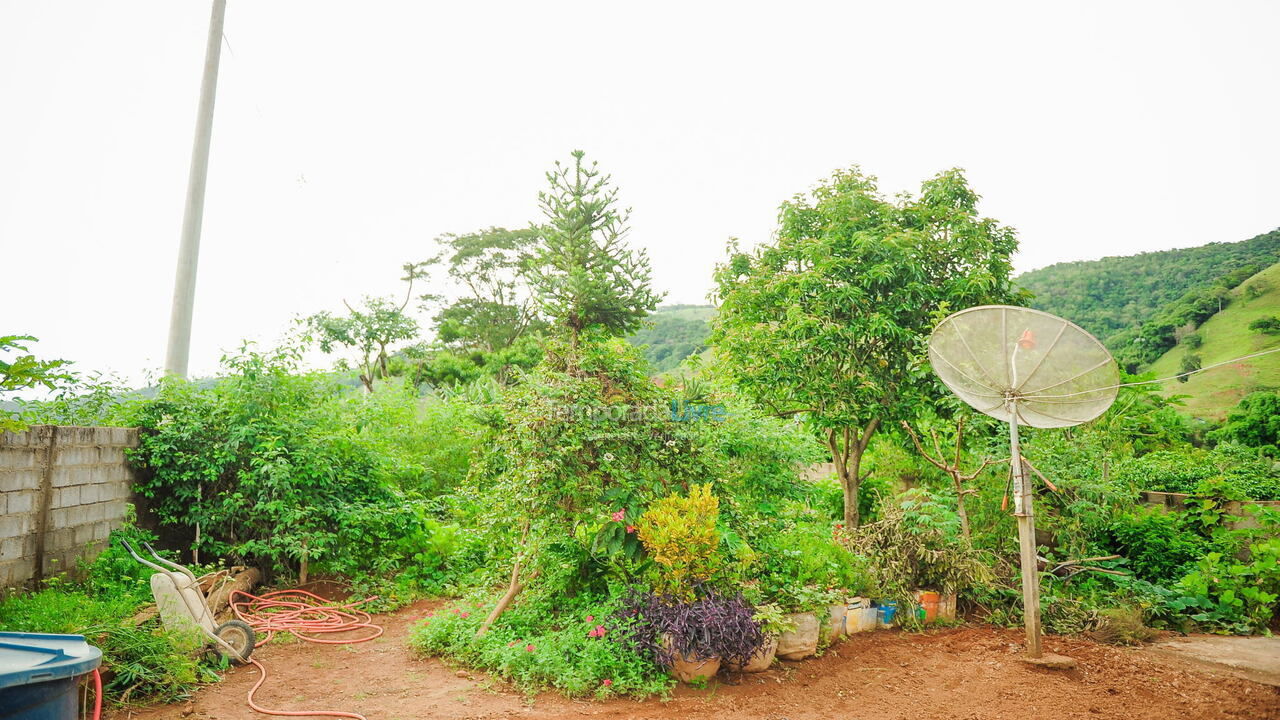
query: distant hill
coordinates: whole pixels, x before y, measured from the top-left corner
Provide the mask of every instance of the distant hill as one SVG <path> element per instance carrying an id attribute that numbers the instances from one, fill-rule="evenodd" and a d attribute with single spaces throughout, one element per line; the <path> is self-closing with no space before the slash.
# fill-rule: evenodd
<path id="1" fill-rule="evenodd" d="M 1022 274 L 1016 280 L 1035 295 L 1030 306 L 1070 319 L 1097 336 L 1114 351 L 1121 351 L 1137 337 L 1144 337 L 1138 342 L 1154 345 L 1132 359 L 1139 364 L 1151 362 L 1174 343 L 1171 329 L 1161 328 L 1143 329 L 1143 325 L 1158 319 L 1183 325 L 1207 311 L 1168 308 L 1174 303 L 1208 305 L 1213 286 L 1221 286 L 1224 291 L 1255 273 L 1280 261 L 1280 229 L 1248 240 L 1089 261 L 1061 263 Z"/>
<path id="2" fill-rule="evenodd" d="M 1280 346 L 1280 334 L 1267 334 L 1248 328 L 1257 319 L 1280 315 L 1280 264 L 1276 264 L 1247 279 L 1229 293 L 1229 304 L 1198 327 L 1193 336 L 1184 337 L 1178 345 L 1161 356 L 1150 368 L 1160 378 L 1183 372 L 1183 360 L 1189 354 L 1198 354 L 1202 367 Z M 1280 389 L 1280 353 L 1244 361 L 1190 376 L 1186 383 L 1170 382 L 1163 387 L 1164 394 L 1190 395 L 1185 400 L 1187 413 L 1198 417 L 1220 419 L 1248 392 Z"/>
<path id="3" fill-rule="evenodd" d="M 649 361 L 655 374 L 675 369 L 688 356 L 705 352 L 711 329 L 710 322 L 716 313 L 716 308 L 709 305 L 672 305 L 658 308 L 648 319 L 650 325 L 638 331 L 628 339 L 633 344 L 644 347 L 644 354 Z"/>

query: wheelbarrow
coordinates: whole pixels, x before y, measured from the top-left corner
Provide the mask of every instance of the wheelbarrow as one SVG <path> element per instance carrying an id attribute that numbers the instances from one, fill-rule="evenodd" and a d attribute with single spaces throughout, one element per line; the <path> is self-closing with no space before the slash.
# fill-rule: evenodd
<path id="1" fill-rule="evenodd" d="M 193 572 L 186 567 L 162 558 L 147 542 L 141 543 L 156 562 L 141 557 L 128 541 L 122 540 L 122 545 L 136 561 L 157 571 L 150 579 L 150 586 L 163 624 L 167 630 L 206 637 L 214 650 L 235 663 L 247 663 L 254 649 L 256 638 L 253 628 L 243 621 L 233 620 L 217 624 Z"/>

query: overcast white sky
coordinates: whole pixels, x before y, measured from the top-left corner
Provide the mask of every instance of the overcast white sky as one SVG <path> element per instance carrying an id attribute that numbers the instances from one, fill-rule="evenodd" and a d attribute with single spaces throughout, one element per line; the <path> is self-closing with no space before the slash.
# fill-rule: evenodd
<path id="1" fill-rule="evenodd" d="M 462 3 L 229 0 L 195 313 L 192 373 L 211 374 L 222 351 L 246 337 L 271 340 L 297 315 L 340 306 L 341 299 L 398 291 L 399 264 L 429 256 L 434 236 L 492 225 L 521 226 L 534 219 L 545 168 L 577 147 L 602 162 L 634 209 L 632 243 L 650 250 L 658 286 L 672 302 L 703 303 L 728 236 L 754 243 L 770 237 L 777 204 L 839 167 L 859 162 L 891 191 L 911 188 L 940 169 L 961 165 L 984 198 L 983 211 L 1021 231 L 1020 271 L 1060 261 L 1245 239 L 1280 225 L 1280 64 L 1274 50 L 1280 3 L 909 3 L 580 3 Z M 71 358 L 81 370 L 113 370 L 133 379 L 162 364 L 210 2 L 0 0 L 0 334 L 36 334 L 40 355 Z"/>

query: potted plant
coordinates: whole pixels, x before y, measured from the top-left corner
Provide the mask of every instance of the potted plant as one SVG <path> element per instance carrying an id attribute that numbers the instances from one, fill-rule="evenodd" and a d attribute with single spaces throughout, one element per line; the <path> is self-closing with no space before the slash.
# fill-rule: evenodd
<path id="1" fill-rule="evenodd" d="M 715 675 L 723 662 L 738 667 L 746 666 L 765 644 L 766 638 L 754 617 L 755 611 L 741 595 L 728 597 L 709 590 L 691 601 L 645 591 L 635 593 L 625 601 L 619 615 L 627 629 L 623 635 L 624 641 L 669 669 L 676 678 L 685 683 L 702 681 Z"/>
<path id="2" fill-rule="evenodd" d="M 756 607 L 752 618 L 757 624 L 764 637 L 764 644 L 744 663 L 726 663 L 728 670 L 752 673 L 763 672 L 771 666 L 776 655 L 779 638 L 783 633 L 793 630 L 795 626 L 777 604 L 767 604 Z"/>

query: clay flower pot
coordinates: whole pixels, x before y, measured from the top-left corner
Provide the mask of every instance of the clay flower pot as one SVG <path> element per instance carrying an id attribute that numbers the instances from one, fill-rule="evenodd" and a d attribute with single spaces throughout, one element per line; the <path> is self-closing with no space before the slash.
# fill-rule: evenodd
<path id="1" fill-rule="evenodd" d="M 698 658 L 693 656 L 680 654 L 674 650 L 674 642 L 670 634 L 664 633 L 662 637 L 662 646 L 673 655 L 672 663 L 669 668 L 669 672 L 679 681 L 688 684 L 698 681 L 704 681 L 716 675 L 720 669 L 721 661 L 720 657 Z"/>
<path id="2" fill-rule="evenodd" d="M 820 629 L 820 624 L 815 614 L 810 612 L 792 614 L 787 617 L 796 625 L 794 630 L 783 633 L 778 637 L 777 657 L 786 660 L 800 660 L 811 656 L 816 653 Z"/>
<path id="3" fill-rule="evenodd" d="M 717 674 L 721 665 L 721 660 L 717 657 L 702 659 L 693 659 L 689 656 L 682 657 L 677 656 L 673 661 L 670 671 L 673 676 L 681 682 L 688 684 L 698 681 L 706 681 Z"/>
<path id="4" fill-rule="evenodd" d="M 729 663 L 725 666 L 730 671 L 753 673 L 764 672 L 772 665 L 778 646 L 778 636 L 768 636 L 764 645 L 749 659 L 745 665 Z"/>

